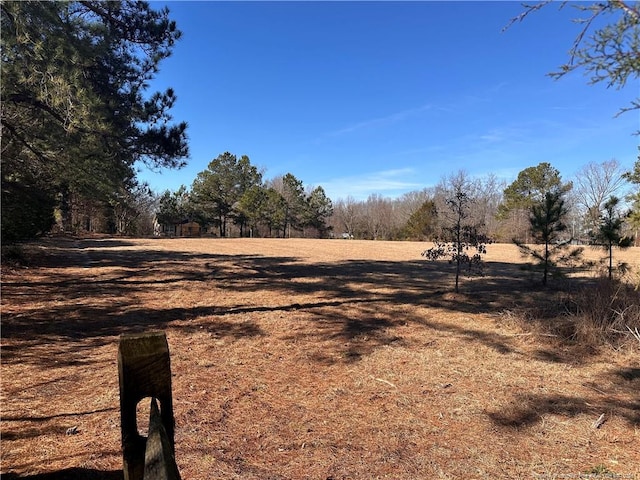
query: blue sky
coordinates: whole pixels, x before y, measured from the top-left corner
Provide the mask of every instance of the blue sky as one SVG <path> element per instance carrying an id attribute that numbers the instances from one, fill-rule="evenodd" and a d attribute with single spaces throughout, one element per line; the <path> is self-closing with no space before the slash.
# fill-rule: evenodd
<path id="1" fill-rule="evenodd" d="M 291 172 L 307 186 L 322 186 L 333 201 L 349 196 L 365 200 L 370 193 L 391 197 L 437 184 L 443 177 L 461 170 L 479 178 L 491 173 L 511 182 L 521 170 L 545 161 L 558 168 L 567 181 L 585 164 L 615 159 L 630 169 L 637 157 L 639 119 L 636 111 L 613 117 L 639 93 L 637 80 L 620 90 L 590 84 L 580 71 L 556 81 L 545 75 L 563 63 L 580 26 L 570 21 L 579 13 L 574 8 L 551 5 L 503 31 L 511 19 L 523 10 L 518 2 L 166 2 L 183 35 L 170 58 L 163 61 L 151 90 L 173 87 L 179 99 L 172 110 L 175 121 L 187 121 L 191 155 L 186 168 L 153 173 L 143 169 L 139 176 L 159 192 L 191 185 L 197 174 L 222 152 L 249 156 L 253 165 L 263 169 L 265 180 Z"/>

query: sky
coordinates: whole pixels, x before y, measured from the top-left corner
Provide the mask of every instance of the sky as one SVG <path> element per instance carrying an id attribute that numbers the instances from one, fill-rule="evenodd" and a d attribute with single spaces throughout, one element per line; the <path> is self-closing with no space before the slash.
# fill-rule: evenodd
<path id="1" fill-rule="evenodd" d="M 630 170 L 638 156 L 639 120 L 637 110 L 614 117 L 637 96 L 640 88 L 636 79 L 619 91 L 602 83 L 591 85 L 583 72 L 574 72 L 557 81 L 546 75 L 568 60 L 568 52 L 581 28 L 571 20 L 580 14 L 575 8 L 552 4 L 503 30 L 523 9 L 519 2 L 395 2 L 270 2 L 154 1 L 155 9 L 167 5 L 183 35 L 149 87 L 151 92 L 172 87 L 179 98 L 171 111 L 175 121 L 187 121 L 190 156 L 184 169 L 153 172 L 143 167 L 138 176 L 158 192 L 191 185 L 197 174 L 222 152 L 249 156 L 251 163 L 263 171 L 264 180 L 291 173 L 309 188 L 321 186 L 333 201 L 349 197 L 364 201 L 371 193 L 390 198 L 436 185 L 444 178 L 463 170 L 472 177 L 483 178 L 490 174 L 511 183 L 523 169 L 546 161 L 559 170 L 564 180 L 569 180 L 586 164 L 614 159 Z"/>

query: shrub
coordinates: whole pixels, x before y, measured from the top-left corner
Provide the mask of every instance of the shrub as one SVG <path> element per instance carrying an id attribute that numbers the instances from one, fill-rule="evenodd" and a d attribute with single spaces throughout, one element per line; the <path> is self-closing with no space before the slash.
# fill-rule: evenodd
<path id="1" fill-rule="evenodd" d="M 3 179 L 2 183 L 1 210 L 1 236 L 3 244 L 12 243 L 41 236 L 49 231 L 54 223 L 54 209 L 55 201 L 52 195 L 42 186 L 34 183 L 11 181 Z"/>
<path id="2" fill-rule="evenodd" d="M 607 345 L 617 349 L 626 347 L 640 348 L 640 296 L 634 283 L 620 280 L 609 280 L 605 276 L 589 283 L 570 290 L 558 291 L 551 296 L 548 291 L 545 295 L 536 298 L 532 305 L 525 308 L 521 306 L 503 313 L 503 321 L 515 323 L 525 330 L 533 330 L 545 335 L 556 337 L 561 341 L 588 348 L 596 348 Z"/>
<path id="3" fill-rule="evenodd" d="M 565 300 L 567 312 L 575 327 L 575 340 L 581 343 L 596 345 L 606 343 L 617 346 L 629 340 L 640 342 L 640 338 L 635 337 L 634 332 L 640 331 L 640 301 L 638 293 L 634 286 L 619 280 L 609 280 L 605 278 L 600 278 L 593 284 L 579 289 Z"/>
<path id="4" fill-rule="evenodd" d="M 27 266 L 29 262 L 27 254 L 23 246 L 19 244 L 3 244 L 1 248 L 1 261 L 3 270 L 5 267 L 14 268 Z"/>

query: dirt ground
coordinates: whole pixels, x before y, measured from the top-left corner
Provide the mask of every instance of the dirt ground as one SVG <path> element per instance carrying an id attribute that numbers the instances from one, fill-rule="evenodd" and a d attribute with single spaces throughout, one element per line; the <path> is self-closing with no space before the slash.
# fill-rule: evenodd
<path id="1" fill-rule="evenodd" d="M 589 349 L 521 327 L 511 319 L 518 311 L 543 298 L 553 302 L 554 292 L 539 288 L 537 279 L 519 268 L 522 259 L 513 245 L 488 246 L 486 277 L 461 280 L 461 294 L 453 294 L 451 268 L 446 262 L 430 263 L 420 256 L 425 243 L 284 239 L 53 239 L 32 244 L 30 268 L 3 268 L 2 286 L 1 403 L 1 471 L 3 479 L 122 479 L 117 351 L 119 334 L 159 329 L 167 333 L 172 365 L 177 461 L 183 480 L 236 479 L 364 479 L 595 478 L 640 478 L 640 347 Z M 622 254 L 640 273 L 640 248 Z M 598 429 L 592 425 L 603 413 L 605 421 Z"/>

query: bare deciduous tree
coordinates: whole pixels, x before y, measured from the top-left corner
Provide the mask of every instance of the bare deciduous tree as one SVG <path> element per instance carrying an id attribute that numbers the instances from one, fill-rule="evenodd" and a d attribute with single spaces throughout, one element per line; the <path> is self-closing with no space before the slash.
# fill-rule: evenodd
<path id="1" fill-rule="evenodd" d="M 394 212 L 397 224 L 402 228 L 406 225 L 409 220 L 422 206 L 426 202 L 432 200 L 433 196 L 433 189 L 424 188 L 426 189 L 408 192 L 399 197 L 395 202 L 396 206 Z"/>
<path id="2" fill-rule="evenodd" d="M 355 235 L 357 225 L 360 219 L 360 214 L 357 202 L 352 196 L 349 196 L 345 199 L 340 199 L 335 202 L 333 222 L 334 230 L 337 234 L 345 233 L 350 236 Z"/>
<path id="3" fill-rule="evenodd" d="M 591 162 L 583 167 L 575 176 L 574 187 L 575 200 L 580 211 L 584 216 L 585 225 L 587 230 L 592 230 L 596 228 L 600 221 L 604 203 L 612 196 L 619 196 L 626 183 L 624 176 L 624 171 L 617 160 L 613 159 L 601 163 Z"/>
<path id="4" fill-rule="evenodd" d="M 502 193 L 506 187 L 506 182 L 497 178 L 494 174 L 490 174 L 485 178 L 476 180 L 475 202 L 472 208 L 474 219 L 485 226 L 486 234 L 492 238 L 496 238 L 499 228 L 499 222 L 497 218 L 498 208 L 502 201 Z"/>
<path id="5" fill-rule="evenodd" d="M 459 279 L 462 265 L 467 265 L 469 273 L 482 271 L 482 255 L 486 253 L 486 245 L 488 238 L 480 232 L 482 225 L 473 219 L 472 210 L 473 206 L 476 202 L 477 181 L 472 181 L 464 171 L 460 171 L 442 182 L 439 186 L 440 193 L 444 196 L 445 209 L 437 212 L 444 221 L 440 238 L 435 242 L 435 246 L 422 252 L 422 255 L 430 260 L 437 260 L 443 257 L 448 258 L 449 263 L 456 264 L 454 292 L 459 293 Z"/>
<path id="6" fill-rule="evenodd" d="M 366 208 L 366 213 L 368 232 L 368 236 L 374 240 L 389 239 L 392 233 L 393 211 L 392 201 L 383 197 L 379 194 L 372 194 L 367 199 L 365 204 Z"/>

